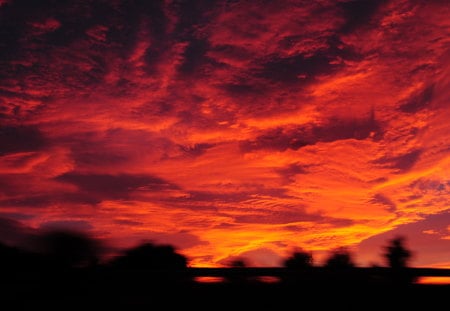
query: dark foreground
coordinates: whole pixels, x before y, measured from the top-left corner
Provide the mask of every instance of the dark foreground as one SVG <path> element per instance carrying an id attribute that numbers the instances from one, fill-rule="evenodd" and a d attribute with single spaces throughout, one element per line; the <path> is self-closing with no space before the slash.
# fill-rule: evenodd
<path id="1" fill-rule="evenodd" d="M 347 278 L 345 273 L 341 273 L 337 279 L 335 275 L 322 274 L 319 279 L 291 279 L 274 282 L 264 282 L 250 278 L 240 278 L 235 275 L 226 281 L 219 283 L 203 283 L 195 282 L 191 275 L 155 274 L 144 271 L 104 271 L 62 270 L 56 272 L 48 273 L 44 271 L 25 272 L 4 275 L 1 281 L 1 305 L 3 310 L 90 310 L 94 309 L 109 310 L 177 310 L 183 309 L 222 310 L 260 309 L 265 310 L 304 310 L 308 309 L 363 310 L 381 309 L 386 310 L 404 310 L 422 308 L 426 310 L 445 310 L 450 297 L 450 285 L 424 285 L 387 280 Z"/>

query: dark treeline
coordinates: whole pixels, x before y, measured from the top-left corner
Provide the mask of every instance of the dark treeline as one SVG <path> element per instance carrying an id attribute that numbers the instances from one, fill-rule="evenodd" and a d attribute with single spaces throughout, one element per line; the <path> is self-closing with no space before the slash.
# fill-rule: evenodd
<path id="1" fill-rule="evenodd" d="M 238 301 L 253 302 L 253 306 L 265 307 L 272 303 L 284 304 L 302 295 L 305 302 L 319 293 L 329 298 L 334 297 L 343 303 L 349 303 L 353 300 L 348 297 L 342 301 L 343 297 L 350 296 L 360 299 L 374 299 L 379 296 L 396 300 L 403 296 L 399 294 L 408 291 L 408 300 L 424 296 L 424 290 L 429 297 L 431 289 L 415 286 L 415 277 L 409 265 L 413 253 L 405 246 L 405 238 L 401 236 L 388 240 L 383 250 L 384 267 L 357 267 L 350 251 L 343 247 L 331 251 L 322 265 L 315 264 L 312 253 L 304 250 L 294 252 L 283 261 L 283 265 L 272 275 L 263 274 L 268 271 L 247 267 L 245 260 L 238 259 L 230 263 L 229 267 L 216 270 L 196 268 L 190 268 L 188 258 L 182 255 L 171 245 L 158 245 L 148 241 L 123 251 L 107 260 L 103 259 L 104 248 L 101 242 L 81 233 L 64 231 L 51 231 L 34 238 L 33 247 L 26 249 L 0 244 L 0 301 L 24 308 L 32 306 L 53 307 L 64 305 L 66 309 L 78 309 L 92 303 L 99 307 L 149 307 L 156 302 L 174 306 L 182 302 L 185 306 L 206 306 L 201 302 L 212 298 L 220 301 L 223 306 Z M 195 277 L 216 275 L 224 277 L 220 283 L 200 283 Z M 433 292 L 444 291 L 448 294 L 449 287 L 433 288 Z M 267 278 L 275 275 L 277 279 Z"/>
<path id="2" fill-rule="evenodd" d="M 112 270 L 130 269 L 135 270 L 172 270 L 177 271 L 189 268 L 189 259 L 177 252 L 173 246 L 168 244 L 156 244 L 152 242 L 144 242 L 134 247 L 122 251 L 106 260 L 103 257 L 105 249 L 101 242 L 81 232 L 59 230 L 46 232 L 39 236 L 35 236 L 30 243 L 33 247 L 15 247 L 0 243 L 0 268 L 3 272 L 23 269 L 28 270 L 36 269 L 53 270 L 83 269 L 102 268 Z M 383 255 L 385 262 L 385 266 L 395 270 L 407 269 L 413 253 L 405 245 L 405 237 L 399 236 L 389 240 L 385 247 Z M 340 247 L 330 251 L 328 257 L 320 267 L 331 269 L 347 269 L 356 267 L 353 255 L 347 247 Z M 312 253 L 305 250 L 297 250 L 282 262 L 282 266 L 288 269 L 306 269 L 320 266 L 315 263 Z M 230 261 L 228 268 L 244 268 L 249 267 L 244 258 Z"/>

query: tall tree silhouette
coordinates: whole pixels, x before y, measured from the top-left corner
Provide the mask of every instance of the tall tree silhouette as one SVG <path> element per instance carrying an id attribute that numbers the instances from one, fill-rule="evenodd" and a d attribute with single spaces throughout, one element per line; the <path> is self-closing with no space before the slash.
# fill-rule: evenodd
<path id="1" fill-rule="evenodd" d="M 388 266 L 394 269 L 406 268 L 407 267 L 412 256 L 412 252 L 406 248 L 405 243 L 406 238 L 402 236 L 398 236 L 393 238 L 389 242 L 389 244 L 385 247 L 385 251 L 384 256 L 387 262 Z"/>
<path id="2" fill-rule="evenodd" d="M 406 248 L 405 244 L 406 238 L 403 236 L 396 236 L 390 240 L 388 244 L 385 248 L 384 256 L 386 261 L 388 265 L 391 269 L 391 275 L 390 273 L 391 281 L 396 285 L 407 285 L 412 283 L 414 279 L 408 269 L 409 262 L 412 256 L 412 252 Z"/>

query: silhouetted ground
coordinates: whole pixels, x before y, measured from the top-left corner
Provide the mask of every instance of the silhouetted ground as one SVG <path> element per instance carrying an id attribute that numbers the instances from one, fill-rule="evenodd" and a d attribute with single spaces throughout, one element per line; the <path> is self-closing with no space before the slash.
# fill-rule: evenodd
<path id="1" fill-rule="evenodd" d="M 325 267 L 313 267 L 310 253 L 298 252 L 286 261 L 285 268 L 246 268 L 244 262 L 236 261 L 230 268 L 187 268 L 187 258 L 177 253 L 173 246 L 144 243 L 123 252 L 106 263 L 99 263 L 101 248 L 96 241 L 85 235 L 76 232 L 52 231 L 35 237 L 32 244 L 36 248 L 33 252 L 0 243 L 0 310 L 188 310 L 279 310 L 312 309 L 323 310 L 405 310 L 422 308 L 426 310 L 445 310 L 450 293 L 450 285 L 416 285 L 414 279 L 419 276 L 450 276 L 450 270 L 440 269 L 417 269 L 407 268 L 406 261 L 409 255 L 398 239 L 393 240 L 392 247 L 387 252 L 390 256 L 390 267 L 356 268 L 346 249 L 340 249 L 332 253 Z M 193 280 L 200 276 L 223 277 L 225 281 L 221 283 L 198 283 Z M 266 283 L 255 278 L 263 276 L 277 277 L 279 282 Z"/>
<path id="2" fill-rule="evenodd" d="M 152 273 L 146 270 L 111 270 L 103 269 L 64 269 L 48 271 L 29 270 L 4 272 L 1 281 L 1 304 L 7 307 L 2 310 L 89 310 L 94 308 L 104 310 L 167 310 L 184 308 L 189 310 L 193 308 L 206 310 L 240 309 L 244 308 L 272 310 L 310 309 L 313 305 L 315 309 L 358 310 L 379 309 L 390 310 L 406 310 L 423 306 L 428 310 L 441 310 L 448 302 L 450 295 L 450 285 L 397 284 L 392 282 L 384 282 L 361 280 L 347 280 L 325 275 L 319 280 L 297 281 L 274 283 L 264 283 L 235 278 L 233 282 L 215 283 L 197 283 L 187 278 L 179 278 L 180 274 Z"/>

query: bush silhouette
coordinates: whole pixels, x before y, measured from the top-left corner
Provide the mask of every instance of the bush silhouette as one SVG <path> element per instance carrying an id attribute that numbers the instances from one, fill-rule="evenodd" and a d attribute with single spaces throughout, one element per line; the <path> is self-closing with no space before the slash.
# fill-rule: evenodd
<path id="1" fill-rule="evenodd" d="M 93 239 L 87 235 L 79 232 L 67 231 L 50 231 L 40 237 L 41 252 L 53 267 L 67 268 L 84 267 L 91 267 L 97 264 L 99 259 L 99 251 L 100 247 L 99 242 Z"/>
<path id="2" fill-rule="evenodd" d="M 183 269 L 187 267 L 187 261 L 186 257 L 176 252 L 173 246 L 169 245 L 155 245 L 149 242 L 147 242 L 138 246 L 125 251 L 123 255 L 116 258 L 112 261 L 111 265 L 118 268 L 137 269 Z"/>
<path id="3" fill-rule="evenodd" d="M 283 262 L 283 266 L 290 269 L 300 269 L 309 268 L 313 266 L 313 257 L 311 253 L 301 250 L 302 251 L 297 251 L 295 252 L 288 258 Z"/>
<path id="4" fill-rule="evenodd" d="M 350 268 L 355 267 L 355 265 L 353 261 L 352 256 L 350 252 L 347 248 L 343 247 L 339 247 L 331 252 L 331 253 L 325 262 L 325 267 L 334 269 L 337 268 L 339 269 L 344 268 Z"/>

